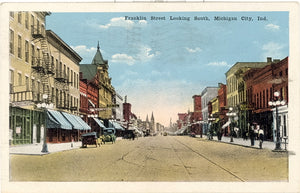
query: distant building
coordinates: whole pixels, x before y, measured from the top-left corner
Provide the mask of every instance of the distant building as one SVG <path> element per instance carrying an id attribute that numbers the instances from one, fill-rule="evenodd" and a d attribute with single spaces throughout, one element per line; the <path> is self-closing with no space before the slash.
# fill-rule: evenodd
<path id="1" fill-rule="evenodd" d="M 100 49 L 99 43 L 98 42 L 97 50 L 91 64 L 81 64 L 80 67 L 80 71 L 81 71 L 83 75 L 83 79 L 88 79 L 86 80 L 91 81 L 93 80 L 97 82 L 98 86 L 99 98 L 98 102 L 99 108 L 102 110 L 98 111 L 99 118 L 104 120 L 108 120 L 113 118 L 113 113 L 112 108 L 116 107 L 115 106 L 113 98 L 115 96 L 115 92 L 114 88 L 111 84 L 111 79 L 109 76 L 108 70 L 109 66 L 108 65 L 108 61 L 103 59 Z"/>
<path id="2" fill-rule="evenodd" d="M 202 125 L 203 133 L 206 134 L 208 129 L 208 119 L 210 115 L 209 116 L 208 105 L 209 101 L 218 95 L 218 87 L 207 87 L 202 91 L 201 96 L 201 100 L 202 112 L 203 120 Z"/>

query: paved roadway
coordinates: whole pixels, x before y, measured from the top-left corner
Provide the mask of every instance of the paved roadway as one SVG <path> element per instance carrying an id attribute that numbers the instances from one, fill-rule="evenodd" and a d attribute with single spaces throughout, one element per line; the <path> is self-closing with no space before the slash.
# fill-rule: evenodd
<path id="1" fill-rule="evenodd" d="M 116 144 L 112 144 L 108 143 L 97 148 L 92 146 L 40 156 L 36 155 L 10 155 L 10 181 L 117 181 L 165 181 L 169 182 L 188 181 L 218 181 L 231 182 L 240 181 L 288 181 L 288 154 L 281 152 L 273 152 L 268 149 L 261 149 L 249 148 L 198 138 L 193 138 L 186 136 L 158 136 L 154 137 L 139 138 L 136 140 L 118 140 Z"/>

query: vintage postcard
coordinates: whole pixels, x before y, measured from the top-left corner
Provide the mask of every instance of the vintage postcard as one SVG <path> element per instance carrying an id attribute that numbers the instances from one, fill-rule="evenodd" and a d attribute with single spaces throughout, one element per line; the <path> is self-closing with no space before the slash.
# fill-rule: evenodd
<path id="1" fill-rule="evenodd" d="M 186 3 L 79 3 L 1 3 L 1 75 L 2 88 L 1 93 L 1 183 L 3 192 L 214 192 L 300 192 L 299 177 L 299 145 L 300 133 L 297 119 L 299 111 L 299 5 L 294 2 L 261 3 L 257 2 L 239 3 L 194 2 Z"/>

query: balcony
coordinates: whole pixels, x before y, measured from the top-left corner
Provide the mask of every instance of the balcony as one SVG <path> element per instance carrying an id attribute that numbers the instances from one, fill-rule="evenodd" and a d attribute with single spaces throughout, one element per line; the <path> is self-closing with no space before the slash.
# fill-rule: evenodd
<path id="1" fill-rule="evenodd" d="M 65 103 L 60 103 L 55 106 L 59 109 L 69 109 L 69 103 L 67 102 Z"/>
<path id="2" fill-rule="evenodd" d="M 38 72 L 42 73 L 43 71 L 44 73 L 45 66 L 43 61 L 42 58 L 38 57 L 32 57 L 32 60 L 31 67 Z"/>
<path id="3" fill-rule="evenodd" d="M 55 75 L 55 79 L 60 82 L 67 83 L 68 83 L 68 78 L 66 74 L 67 73 L 65 73 L 61 71 L 56 71 Z"/>
<path id="4" fill-rule="evenodd" d="M 32 37 L 36 39 L 41 38 L 45 38 L 46 36 L 45 30 L 43 30 L 43 28 L 37 25 L 32 25 L 31 28 Z"/>

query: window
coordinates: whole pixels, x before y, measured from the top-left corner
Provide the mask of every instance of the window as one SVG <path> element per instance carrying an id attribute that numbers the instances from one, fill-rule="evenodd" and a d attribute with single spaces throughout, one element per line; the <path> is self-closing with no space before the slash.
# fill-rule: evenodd
<path id="1" fill-rule="evenodd" d="M 66 77 L 65 78 L 66 75 L 66 65 L 64 63 L 63 76 L 65 79 Z"/>
<path id="2" fill-rule="evenodd" d="M 36 80 L 32 79 L 31 86 L 32 91 L 35 91 L 36 87 L 35 89 L 35 81 Z"/>
<path id="3" fill-rule="evenodd" d="M 18 23 L 22 24 L 22 12 L 18 12 Z"/>
<path id="4" fill-rule="evenodd" d="M 25 28 L 28 29 L 29 29 L 29 13 L 27 12 L 25 12 Z"/>
<path id="5" fill-rule="evenodd" d="M 29 43 L 26 39 L 25 44 L 25 62 L 29 62 Z"/>
<path id="6" fill-rule="evenodd" d="M 26 76 L 25 79 L 26 77 L 26 91 L 29 91 L 30 90 L 29 85 L 29 77 Z"/>
<path id="7" fill-rule="evenodd" d="M 77 86 L 77 90 L 79 87 L 79 75 L 77 73 L 76 77 L 77 75 L 77 80 L 76 78 L 77 82 L 76 80 Z"/>
<path id="8" fill-rule="evenodd" d="M 56 93 L 55 94 L 56 98 L 55 105 L 58 106 L 59 104 L 59 93 L 58 89 L 56 89 Z"/>
<path id="9" fill-rule="evenodd" d="M 20 35 L 18 35 L 18 57 L 21 58 L 22 58 L 22 39 Z"/>
<path id="10" fill-rule="evenodd" d="M 13 54 L 14 54 L 14 31 L 12 30 L 10 30 L 10 53 Z"/>
<path id="11" fill-rule="evenodd" d="M 271 89 L 270 87 L 270 101 L 274 100 L 273 99 L 272 87 Z"/>
<path id="12" fill-rule="evenodd" d="M 74 81 L 73 87 L 77 86 L 76 85 L 76 79 L 75 72 L 72 73 L 74 73 L 73 77 L 74 79 L 73 83 Z"/>
<path id="13" fill-rule="evenodd" d="M 31 32 L 33 35 L 34 31 L 34 26 L 35 22 L 34 17 L 35 16 L 31 15 Z"/>
<path id="14" fill-rule="evenodd" d="M 70 70 L 68 66 L 67 68 L 67 77 L 69 83 L 70 81 Z"/>
<path id="15" fill-rule="evenodd" d="M 14 18 L 14 12 L 11 11 L 10 13 L 10 17 Z"/>
<path id="16" fill-rule="evenodd" d="M 71 70 L 71 86 L 73 86 L 73 70 Z"/>
<path id="17" fill-rule="evenodd" d="M 35 57 L 35 49 L 34 45 L 31 45 L 31 50 L 32 54 L 31 52 L 32 57 L 31 55 L 32 59 L 32 65 L 34 65 Z"/>
<path id="18" fill-rule="evenodd" d="M 10 93 L 13 93 L 14 77 L 14 71 L 12 70 L 10 70 Z"/>
<path id="19" fill-rule="evenodd" d="M 38 18 L 37 20 L 36 33 L 39 34 L 40 34 L 40 26 Z"/>
<path id="20" fill-rule="evenodd" d="M 263 102 L 262 107 L 265 108 L 265 103 L 266 105 L 265 101 L 266 103 L 265 98 L 265 90 L 263 90 Z"/>
<path id="21" fill-rule="evenodd" d="M 54 87 L 52 87 L 51 96 L 51 102 L 54 102 L 55 100 L 55 92 Z"/>
<path id="22" fill-rule="evenodd" d="M 41 53 L 39 48 L 36 48 L 36 54 L 37 52 L 36 61 L 36 65 L 39 66 L 41 65 L 41 58 L 40 57 Z"/>
<path id="23" fill-rule="evenodd" d="M 286 75 L 288 75 L 288 68 L 286 68 L 285 71 Z"/>
<path id="24" fill-rule="evenodd" d="M 281 70 L 279 73 L 280 78 L 281 76 L 282 78 L 282 74 L 283 74 Z"/>
<path id="25" fill-rule="evenodd" d="M 21 86 L 22 84 L 22 77 L 21 73 L 18 73 L 18 85 Z"/>

